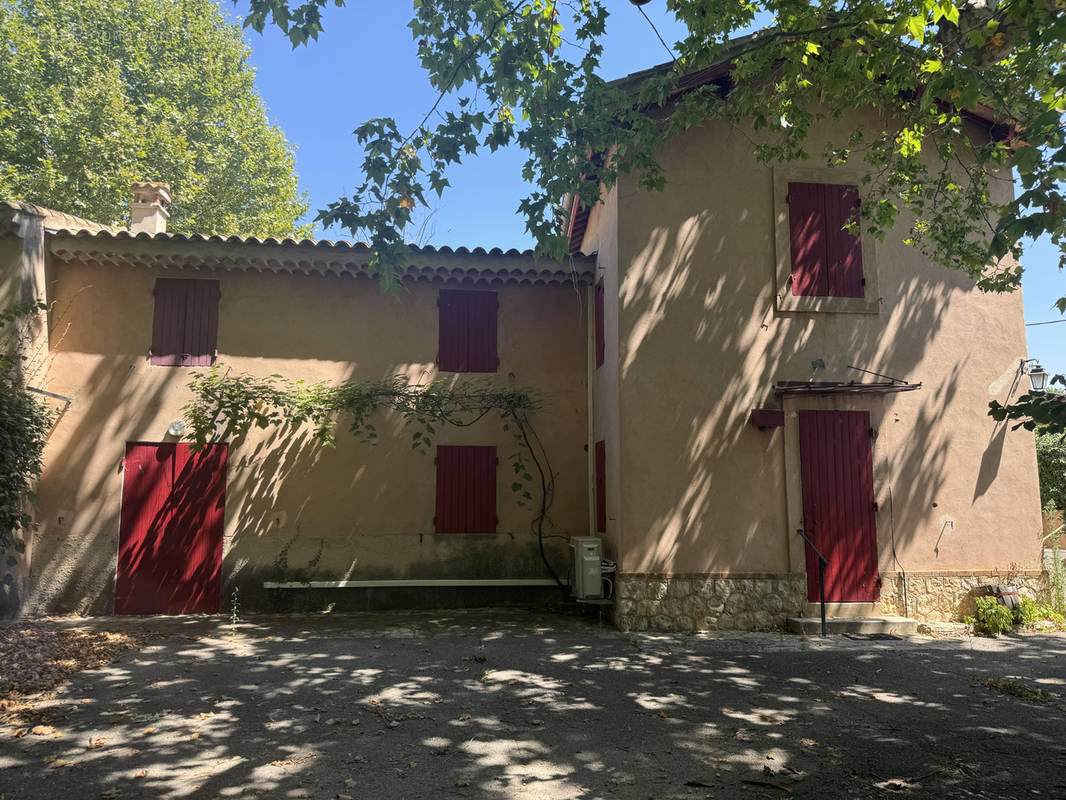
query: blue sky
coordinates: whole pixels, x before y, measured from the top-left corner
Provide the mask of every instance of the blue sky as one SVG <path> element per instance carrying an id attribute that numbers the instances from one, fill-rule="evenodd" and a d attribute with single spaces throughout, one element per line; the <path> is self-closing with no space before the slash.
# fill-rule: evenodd
<path id="1" fill-rule="evenodd" d="M 294 51 L 286 38 L 270 28 L 261 35 L 249 31 L 246 37 L 252 47 L 258 87 L 270 115 L 296 147 L 297 167 L 303 189 L 309 194 L 313 211 L 352 191 L 359 182 L 360 152 L 352 132 L 360 123 L 377 116 L 395 117 L 403 131 L 416 125 L 436 98 L 418 65 L 415 46 L 407 28 L 411 4 L 394 0 L 385 3 L 353 3 L 344 8 L 326 7 L 323 32 L 318 42 Z M 521 178 L 522 153 L 512 149 L 474 158 L 449 172 L 451 187 L 435 205 L 418 237 L 419 243 L 476 246 L 527 247 L 532 243 L 514 209 L 527 189 Z M 612 0 L 603 67 L 605 77 L 616 77 L 668 60 L 668 54 L 638 10 L 626 0 Z M 1066 276 L 1057 269 L 1058 254 L 1047 240 L 1026 248 L 1024 294 L 1027 323 L 1062 319 L 1051 304 L 1066 292 Z M 1030 353 L 1054 373 L 1066 373 L 1066 322 L 1058 324 L 1028 327 Z M 644 6 L 667 42 L 680 39 L 684 31 L 656 3 Z M 341 232 L 334 230 L 325 235 L 341 239 Z M 231 15 L 234 6 L 222 5 Z"/>

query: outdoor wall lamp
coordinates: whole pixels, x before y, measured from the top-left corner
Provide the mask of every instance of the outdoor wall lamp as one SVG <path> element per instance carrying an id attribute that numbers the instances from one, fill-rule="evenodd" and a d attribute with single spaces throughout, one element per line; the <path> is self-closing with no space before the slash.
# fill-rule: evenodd
<path id="1" fill-rule="evenodd" d="M 1032 392 L 1039 393 L 1044 391 L 1048 377 L 1048 373 L 1039 363 L 1036 359 L 1028 359 L 1021 362 L 1022 373 L 1029 376 L 1031 384 Z"/>
<path id="2" fill-rule="evenodd" d="M 182 419 L 172 421 L 167 429 L 167 433 L 172 436 L 181 437 L 185 432 L 187 428 L 187 423 Z"/>

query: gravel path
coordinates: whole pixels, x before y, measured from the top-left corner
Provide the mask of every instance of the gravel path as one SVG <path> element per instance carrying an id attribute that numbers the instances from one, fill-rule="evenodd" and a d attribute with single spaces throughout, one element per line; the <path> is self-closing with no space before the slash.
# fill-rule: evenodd
<path id="1" fill-rule="evenodd" d="M 37 699 L 30 725 L 0 727 L 0 795 L 6 800 L 29 798 L 253 797 L 280 798 L 493 798 L 972 797 L 977 798 L 1066 797 L 1066 637 L 1054 634 L 1004 638 L 804 639 L 774 634 L 629 635 L 580 619 L 509 610 L 493 611 L 253 618 L 234 627 L 217 618 L 60 620 L 70 629 L 159 635 L 140 650 L 127 651 L 110 665 L 78 673 L 55 692 Z"/>

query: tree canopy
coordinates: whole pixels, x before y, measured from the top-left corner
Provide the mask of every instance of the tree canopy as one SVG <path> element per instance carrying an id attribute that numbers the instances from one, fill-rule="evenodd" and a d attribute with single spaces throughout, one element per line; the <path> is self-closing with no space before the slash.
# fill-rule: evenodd
<path id="1" fill-rule="evenodd" d="M 173 185 L 170 230 L 265 235 L 292 235 L 308 206 L 297 185 L 292 149 L 281 131 L 268 121 L 263 103 L 253 87 L 254 75 L 240 27 L 227 23 L 214 0 L 0 0 L 0 163 L 0 199 L 23 200 L 103 222 L 127 220 L 132 181 L 157 179 Z"/>
<path id="2" fill-rule="evenodd" d="M 900 218 L 910 221 L 903 238 L 943 265 L 967 272 L 983 290 L 1008 291 L 1020 286 L 1021 242 L 1046 235 L 1061 249 L 1060 270 L 1066 263 L 1066 126 L 1066 2 L 1062 0 L 768 0 L 650 0 L 674 14 L 689 32 L 681 42 L 663 45 L 670 62 L 630 80 L 608 81 L 599 72 L 608 12 L 606 0 L 414 0 L 410 26 L 427 79 L 440 94 L 417 128 L 403 131 L 392 117 L 370 119 L 355 131 L 364 150 L 363 181 L 354 194 L 331 203 L 319 218 L 370 239 L 385 286 L 406 254 L 402 232 L 430 190 L 440 194 L 448 187 L 447 168 L 469 154 L 517 143 L 527 154 L 523 175 L 535 188 L 517 207 L 543 253 L 565 254 L 564 222 L 573 192 L 590 205 L 624 173 L 632 173 L 649 190 L 665 186 L 656 150 L 664 138 L 713 117 L 744 124 L 754 131 L 757 157 L 768 162 L 809 159 L 863 165 L 868 198 L 861 209 L 863 230 L 880 237 Z M 298 46 L 319 37 L 326 0 L 247 0 L 245 24 L 257 30 L 274 23 Z M 880 128 L 839 126 L 840 138 L 827 144 L 807 137 L 821 119 L 840 119 L 855 107 L 879 111 Z M 714 65 L 726 65 L 718 80 L 683 88 L 682 77 Z M 1014 168 L 1020 189 L 1012 199 L 992 190 L 993 181 L 1010 181 Z M 768 20 L 766 27 L 744 36 L 736 35 Z M 1056 303 L 1066 313 L 1066 296 Z"/>

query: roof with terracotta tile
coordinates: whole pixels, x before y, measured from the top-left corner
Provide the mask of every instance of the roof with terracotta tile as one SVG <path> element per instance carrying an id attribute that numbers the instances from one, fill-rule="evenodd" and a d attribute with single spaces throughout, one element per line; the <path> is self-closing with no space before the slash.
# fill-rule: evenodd
<path id="1" fill-rule="evenodd" d="M 371 246 L 361 242 L 244 236 L 227 236 L 177 233 L 133 234 L 124 229 L 113 230 L 59 229 L 52 234 L 49 246 L 50 254 L 62 261 L 80 261 L 86 263 L 183 269 L 266 272 L 328 276 L 377 277 L 369 265 Z M 538 285 L 588 285 L 595 271 L 595 260 L 578 254 L 561 262 L 537 256 L 533 250 L 435 247 L 410 245 L 410 257 L 400 273 L 403 280 L 436 281 L 468 285 L 499 283 Z"/>

